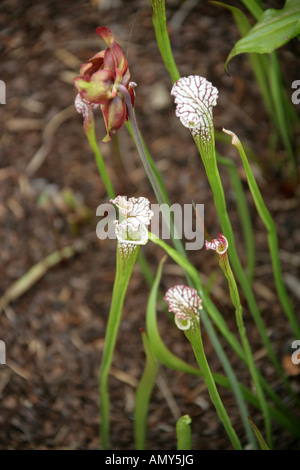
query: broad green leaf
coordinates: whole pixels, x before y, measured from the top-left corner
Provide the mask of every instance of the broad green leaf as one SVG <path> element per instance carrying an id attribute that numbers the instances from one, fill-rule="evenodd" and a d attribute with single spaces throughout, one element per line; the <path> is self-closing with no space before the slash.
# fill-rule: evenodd
<path id="1" fill-rule="evenodd" d="M 266 55 L 260 54 L 250 53 L 249 57 L 252 67 L 253 72 L 259 85 L 265 104 L 271 118 L 273 120 L 277 123 L 276 116 L 269 87 L 268 78 L 267 80 L 269 67 Z M 211 2 L 225 8 L 229 10 L 232 14 L 239 29 L 241 37 L 245 37 L 251 29 L 251 25 L 248 19 L 244 13 L 238 8 L 216 1 Z M 253 0 L 251 0 L 251 5 L 253 5 Z M 225 68 L 228 66 L 226 61 Z"/>
<path id="2" fill-rule="evenodd" d="M 276 9 L 269 9 L 264 12 L 259 20 L 249 32 L 248 34 L 237 42 L 227 58 L 225 67 L 227 67 L 229 61 L 238 54 L 252 52 L 261 53 L 270 53 L 290 41 L 291 39 L 300 35 L 300 4 L 299 0 L 287 0 L 284 7 L 280 10 Z"/>

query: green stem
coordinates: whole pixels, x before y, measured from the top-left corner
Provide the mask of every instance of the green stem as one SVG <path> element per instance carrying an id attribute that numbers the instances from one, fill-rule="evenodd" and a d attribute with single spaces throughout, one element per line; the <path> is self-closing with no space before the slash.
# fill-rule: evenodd
<path id="1" fill-rule="evenodd" d="M 288 154 L 290 160 L 291 168 L 291 175 L 295 184 L 297 177 L 297 164 L 293 150 L 290 133 L 292 128 L 289 125 L 289 118 L 287 108 L 284 103 L 283 87 L 281 77 L 281 73 L 278 59 L 277 54 L 274 52 L 270 54 L 270 64 L 271 64 L 269 73 L 270 89 L 274 104 L 276 114 L 278 122 L 278 128 L 281 135 L 282 141 Z"/>
<path id="2" fill-rule="evenodd" d="M 257 447 L 256 442 L 248 421 L 249 412 L 242 393 L 235 373 L 220 342 L 216 333 L 213 325 L 208 315 L 203 308 L 201 311 L 201 320 L 205 327 L 205 329 L 210 338 L 210 339 L 223 367 L 227 377 L 231 385 L 231 388 L 235 396 L 242 420 L 247 437 L 252 449 L 256 449 Z"/>
<path id="3" fill-rule="evenodd" d="M 144 370 L 138 386 L 136 392 L 134 416 L 134 429 L 135 445 L 137 450 L 145 450 L 146 446 L 147 419 L 149 403 L 152 390 L 154 386 L 158 371 L 158 362 L 153 352 L 145 331 L 141 330 L 142 337 L 146 358 L 146 362 Z"/>
<path id="4" fill-rule="evenodd" d="M 185 334 L 192 346 L 196 359 L 205 382 L 212 402 L 217 412 L 219 419 L 223 424 L 235 450 L 242 450 L 241 444 L 231 423 L 218 391 L 212 374 L 205 355 L 200 329 L 200 324 L 195 322 L 189 330 L 185 331 Z"/>
<path id="5" fill-rule="evenodd" d="M 215 351 L 222 365 L 230 384 L 232 390 L 235 396 L 247 437 L 253 449 L 257 449 L 257 444 L 252 430 L 248 420 L 249 413 L 235 373 L 216 333 L 213 325 L 206 311 L 206 307 L 213 309 L 218 312 L 213 303 L 208 304 L 207 300 L 208 296 L 204 293 L 197 270 L 183 258 L 172 248 L 150 233 L 149 238 L 154 242 L 161 246 L 170 256 L 176 262 L 185 270 L 189 270 L 189 274 L 193 281 L 193 286 L 199 293 L 203 301 L 204 308 L 201 311 L 201 321 L 204 325 L 206 331 L 209 336 Z M 156 301 L 158 288 L 162 273 L 162 266 L 165 259 L 161 259 L 151 290 L 147 307 L 146 319 L 147 329 L 152 348 L 158 359 L 165 365 L 176 370 L 182 370 L 188 373 L 197 374 L 198 370 L 188 365 L 170 353 L 163 344 L 157 327 L 156 312 Z M 244 353 L 237 339 L 232 335 L 225 323 L 225 329 L 229 334 L 229 341 L 231 337 L 233 341 L 233 350 L 237 350 L 241 358 L 245 362 L 243 355 Z M 219 327 L 219 320 L 215 322 Z M 218 319 L 223 319 L 220 314 Z"/>
<path id="6" fill-rule="evenodd" d="M 106 189 L 106 191 L 110 199 L 115 199 L 115 193 L 111 182 L 106 170 L 106 167 L 101 153 L 99 149 L 98 143 L 96 138 L 95 131 L 94 120 L 90 118 L 88 125 L 84 129 L 90 145 L 94 153 L 98 169 L 101 177 Z"/>
<path id="7" fill-rule="evenodd" d="M 258 212 L 268 232 L 268 241 L 274 276 L 279 299 L 292 328 L 296 338 L 300 338 L 300 327 L 293 310 L 282 277 L 278 247 L 278 243 L 275 223 L 263 200 L 261 193 L 254 177 L 246 155 L 242 145 L 237 136 L 233 132 L 224 130 L 225 132 L 232 136 L 232 143 L 237 149 L 241 158 L 246 174 L 249 187 Z"/>
<path id="8" fill-rule="evenodd" d="M 145 144 L 142 136 L 141 133 L 139 133 L 143 148 L 146 155 L 146 157 L 150 165 L 155 178 L 156 178 L 158 186 L 159 186 L 161 194 L 163 200 L 165 204 L 171 205 L 163 180 L 162 176 L 159 171 L 152 157 Z M 135 138 L 131 122 L 127 120 L 126 125 L 126 126 L 131 137 L 135 140 Z"/>
<path id="9" fill-rule="evenodd" d="M 162 190 L 149 161 L 142 141 L 138 126 L 132 106 L 130 95 L 126 87 L 122 85 L 118 85 L 118 89 L 123 95 L 126 104 L 131 125 L 131 129 L 133 134 L 137 149 L 147 175 L 159 204 L 165 222 L 169 230 L 173 242 L 176 249 L 182 256 L 186 257 L 186 253 L 183 246 L 182 241 L 179 236 L 169 210 L 169 205 L 165 198 Z"/>
<path id="10" fill-rule="evenodd" d="M 233 230 L 231 224 L 227 211 L 226 202 L 222 183 L 217 165 L 215 151 L 212 142 L 210 146 L 210 151 L 213 147 L 213 151 L 207 152 L 199 138 L 195 138 L 195 141 L 199 150 L 213 194 L 215 205 L 221 225 L 223 235 L 227 238 L 229 245 L 228 253 L 234 270 L 245 295 L 248 305 L 259 331 L 264 345 L 272 362 L 278 373 L 282 376 L 284 376 L 282 368 L 275 354 L 274 353 L 263 322 L 251 287 L 241 264 L 235 245 Z"/>
<path id="11" fill-rule="evenodd" d="M 223 255 L 218 253 L 219 263 L 221 268 L 228 282 L 232 302 L 235 308 L 236 317 L 236 321 L 244 350 L 248 367 L 250 372 L 263 413 L 267 437 L 270 447 L 273 447 L 272 443 L 273 443 L 271 423 L 267 402 L 264 395 L 260 381 L 259 376 L 254 360 L 249 342 L 247 337 L 243 319 L 242 307 L 237 286 L 228 258 L 226 251 Z"/>
<path id="12" fill-rule="evenodd" d="M 166 67 L 171 77 L 173 83 L 179 79 L 180 77 L 176 64 L 174 60 L 169 37 L 167 29 L 167 24 L 165 6 L 165 0 L 150 0 L 152 7 L 152 17 L 157 43 L 162 57 Z"/>
<path id="13" fill-rule="evenodd" d="M 158 330 L 156 304 L 157 294 L 162 273 L 162 266 L 165 259 L 161 259 L 149 296 L 147 308 L 146 321 L 148 335 L 151 348 L 154 354 L 161 363 L 168 368 L 197 376 L 202 376 L 200 369 L 192 366 L 176 356 L 167 348 L 163 342 Z M 280 411 L 268 404 L 271 417 L 297 437 L 300 438 L 300 429 L 299 422 L 295 416 L 291 415 L 290 411 L 282 404 Z M 242 399 L 246 400 L 258 409 L 262 409 L 256 395 L 242 384 L 238 383 L 239 390 L 242 394 Z M 234 383 L 232 383 L 229 374 L 226 368 L 226 376 L 214 372 L 213 376 L 216 384 L 234 391 Z M 204 309 L 201 309 L 201 319 L 215 347 L 210 330 L 213 330 L 216 337 L 213 325 L 203 321 L 207 317 L 203 315 Z M 274 393 L 266 381 L 260 376 L 261 381 L 265 387 L 271 397 Z M 171 249 L 170 254 L 178 255 L 174 249 L 165 244 L 163 246 Z M 256 441 L 254 438 L 253 448 L 256 449 Z M 248 414 L 246 418 L 251 429 L 250 423 L 247 418 Z M 220 357 L 217 348 L 215 348 L 219 357 Z M 184 265 L 186 260 L 182 259 Z M 252 437 L 254 436 L 251 428 Z"/>
<path id="14" fill-rule="evenodd" d="M 104 450 L 108 448 L 109 442 L 109 413 L 110 403 L 108 389 L 108 378 L 113 356 L 118 331 L 122 313 L 122 309 L 127 288 L 138 253 L 139 247 L 126 251 L 122 249 L 121 244 L 118 243 L 117 249 L 116 266 L 116 272 L 114 284 L 111 304 L 106 331 L 104 348 L 102 358 L 99 375 L 99 390 L 100 426 L 100 435 L 102 447 Z"/>
<path id="15" fill-rule="evenodd" d="M 245 247 L 247 262 L 247 276 L 251 284 L 254 277 L 255 268 L 256 260 L 256 255 L 254 237 L 253 228 L 250 215 L 242 185 L 241 180 L 239 176 L 237 168 L 233 161 L 227 158 L 222 157 L 217 154 L 217 159 L 218 163 L 219 163 L 227 168 L 230 176 L 232 186 L 234 191 L 237 207 L 242 228 L 245 242 Z"/>
<path id="16" fill-rule="evenodd" d="M 242 2 L 248 9 L 256 19 L 257 20 L 259 20 L 264 11 L 257 3 L 256 1 L 250 0 L 241 0 Z"/>
<path id="17" fill-rule="evenodd" d="M 115 192 L 111 181 L 106 170 L 106 166 L 99 148 L 95 133 L 94 121 L 92 116 L 90 115 L 88 122 L 84 126 L 84 130 L 92 150 L 93 150 L 98 170 L 103 182 L 106 189 L 107 194 L 110 199 L 115 199 Z M 142 252 L 140 252 L 138 256 L 138 260 L 141 270 L 146 281 L 148 285 L 151 285 L 153 281 L 153 275 L 151 270 Z"/>
<path id="18" fill-rule="evenodd" d="M 162 193 L 154 173 L 149 162 L 145 153 L 134 112 L 132 106 L 130 94 L 125 86 L 119 84 L 118 89 L 123 95 L 127 108 L 129 117 L 131 124 L 135 142 L 136 146 L 144 167 L 149 180 L 151 184 L 158 202 L 160 204 L 164 204 L 164 199 Z"/>
<path id="19" fill-rule="evenodd" d="M 223 318 L 221 314 L 209 297 L 203 287 L 197 270 L 189 261 L 184 258 L 162 240 L 153 234 L 149 232 L 149 239 L 154 243 L 161 247 L 171 258 L 176 263 L 186 272 L 187 272 L 192 280 L 192 285 L 199 293 L 203 301 L 204 308 L 201 311 L 201 319 L 206 329 L 215 348 L 226 373 L 231 381 L 232 389 L 235 392 L 235 377 L 234 370 L 232 378 L 229 372 L 231 367 L 229 362 L 225 354 L 223 354 L 219 350 L 218 342 L 214 340 L 217 339 L 214 329 L 209 320 L 210 317 L 230 346 L 244 363 L 247 364 L 244 351 L 236 337 L 232 334 Z M 291 427 L 296 436 L 295 429 L 299 429 L 299 421 L 285 405 L 260 373 L 258 372 L 260 381 L 264 389 L 268 395 L 280 410 L 290 423 Z M 154 326 L 152 322 L 151 326 L 147 324 L 148 331 L 153 330 Z M 238 404 L 239 403 L 238 394 L 236 394 Z M 241 415 L 243 416 L 243 409 L 241 408 Z M 154 282 L 157 282 L 157 274 Z M 191 373 L 190 369 L 188 372 Z"/>
<path id="20" fill-rule="evenodd" d="M 288 416 L 289 410 L 287 412 L 278 410 L 272 406 L 268 405 L 269 410 L 271 417 L 292 433 L 295 436 L 299 439 L 300 437 L 300 431 L 299 422 L 295 416 Z M 239 383 L 239 385 L 244 397 L 247 401 L 258 409 L 261 409 L 257 396 L 253 392 L 243 385 Z M 227 377 L 217 373 L 214 373 L 214 377 L 215 381 L 218 385 L 223 386 L 228 389 L 232 389 L 230 383 Z"/>

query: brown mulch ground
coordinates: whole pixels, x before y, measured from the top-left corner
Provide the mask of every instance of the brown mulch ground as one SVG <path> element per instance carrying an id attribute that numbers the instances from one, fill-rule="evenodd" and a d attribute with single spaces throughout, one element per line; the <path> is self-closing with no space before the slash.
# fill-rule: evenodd
<path id="1" fill-rule="evenodd" d="M 93 30 L 100 25 L 110 27 L 127 55 L 133 80 L 137 83 L 136 115 L 146 143 L 164 178 L 172 203 L 204 203 L 206 229 L 215 237 L 220 229 L 202 164 L 191 138 L 174 115 L 174 105 L 169 95 L 171 83 L 159 54 L 154 35 L 148 0 L 115 0 L 107 10 L 104 0 L 84 1 L 47 0 L 42 2 L 3 0 L 0 7 L 1 66 L 0 77 L 7 85 L 7 105 L 0 105 L 1 133 L 0 203 L 1 295 L 36 263 L 54 251 L 81 241 L 80 252 L 47 271 L 40 281 L 5 308 L 0 317 L 0 339 L 6 343 L 7 365 L 0 365 L 0 449 L 99 449 L 97 380 L 115 272 L 115 241 L 98 240 L 95 233 L 97 207 L 108 200 L 91 151 L 82 130 L 82 120 L 73 107 L 75 93 L 73 82 L 81 64 L 104 46 Z M 287 157 L 281 145 L 274 152 L 269 141 L 270 125 L 247 58 L 243 56 L 235 58 L 230 65 L 230 77 L 224 73 L 223 64 L 239 33 L 229 13 L 203 1 L 198 3 L 180 25 L 174 15 L 183 1 L 173 0 L 168 2 L 167 14 L 174 53 L 181 75 L 198 74 L 207 77 L 220 91 L 220 99 L 214 113 L 216 129 L 229 128 L 236 132 L 245 144 L 251 145 L 261 165 L 254 166 L 259 184 L 277 225 L 283 273 L 290 276 L 289 291 L 295 311 L 299 313 L 299 286 L 300 248 L 299 189 L 292 187 L 288 180 Z M 149 449 L 176 449 L 175 423 L 179 415 L 188 414 L 192 417 L 193 449 L 227 449 L 231 448 L 200 379 L 161 367 L 150 405 L 147 445 Z M 145 309 L 149 290 L 137 265 L 128 289 L 110 380 L 111 400 L 111 441 L 113 449 L 134 449 L 133 432 L 133 412 L 135 387 L 143 371 L 144 356 L 139 327 L 145 328 Z M 245 184 L 257 241 L 257 273 L 253 287 L 276 354 L 281 360 L 290 350 L 292 335 L 275 292 L 265 230 L 258 217 Z M 143 195 L 156 202 L 133 145 L 124 127 L 112 143 L 100 146 L 117 194 Z M 261 371 L 272 387 L 292 406 L 263 349 L 249 313 L 245 307 L 247 330 Z M 160 331 L 167 345 L 179 356 L 193 363 L 192 353 L 181 332 L 171 326 L 166 316 L 160 311 Z M 295 40 L 279 51 L 288 94 L 292 81 L 299 79 L 299 43 Z M 244 263 L 243 242 L 234 197 L 226 171 L 221 171 L 239 252 Z M 235 331 L 234 313 L 230 305 L 222 276 L 218 274 L 213 297 L 229 325 Z M 218 270 L 214 257 L 202 250 L 188 253 L 191 260 L 205 277 Z M 233 424 L 245 445 L 245 435 L 232 393 L 220 389 L 221 394 Z M 291 435 L 274 423 L 275 446 L 279 449 L 298 449 L 299 445 Z M 184 280 L 181 271 L 168 259 L 161 284 L 164 289 Z M 149 243 L 144 252 L 154 273 L 163 252 Z M 251 387 L 248 371 L 232 353 L 229 357 L 241 381 Z M 204 340 L 209 362 L 213 371 L 223 371 L 205 333 Z M 218 143 L 218 148 L 240 165 L 235 151 Z M 251 417 L 259 428 L 262 424 L 262 413 L 250 407 Z M 62 197 L 67 190 L 76 198 L 71 209 Z M 98 113 L 97 121 L 99 141 L 105 134 L 102 118 Z M 299 393 L 299 375 L 291 378 L 294 389 Z M 276 7 L 284 2 L 272 2 Z"/>

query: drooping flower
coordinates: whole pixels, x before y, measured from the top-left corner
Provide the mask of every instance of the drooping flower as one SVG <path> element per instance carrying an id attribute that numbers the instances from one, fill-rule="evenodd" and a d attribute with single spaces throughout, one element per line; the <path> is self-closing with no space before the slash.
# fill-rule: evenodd
<path id="1" fill-rule="evenodd" d="M 187 77 L 183 77 L 176 81 L 172 88 L 171 93 L 175 98 L 174 100 L 176 105 L 175 113 L 185 127 L 189 128 L 194 138 L 200 138 L 205 142 L 211 140 L 213 137 L 213 125 L 212 108 L 217 104 L 218 92 L 217 88 L 213 86 L 211 82 L 202 77 L 191 75 Z"/>
<path id="2" fill-rule="evenodd" d="M 210 249 L 216 251 L 218 255 L 223 255 L 227 252 L 228 246 L 228 242 L 226 238 L 223 234 L 219 233 L 217 239 L 213 239 L 212 241 L 205 241 L 205 246 L 207 251 L 208 250 Z"/>
<path id="3" fill-rule="evenodd" d="M 100 106 L 105 122 L 107 133 L 106 137 L 101 142 L 110 142 L 111 136 L 119 130 L 128 118 L 128 111 L 122 93 L 118 92 L 118 85 L 123 85 L 128 91 L 130 95 L 132 106 L 134 106 L 134 94 L 133 87 L 136 83 L 130 82 L 130 72 L 128 67 L 128 63 L 119 44 L 115 41 L 112 33 L 108 27 L 97 27 L 96 32 L 106 43 L 108 47 L 95 55 L 80 67 L 80 76 L 74 79 L 74 83 L 79 93 L 80 98 L 76 97 L 75 103 L 77 111 L 82 113 L 84 117 L 93 108 Z"/>
<path id="4" fill-rule="evenodd" d="M 118 241 L 122 248 L 128 249 L 133 248 L 137 245 L 145 245 L 148 240 L 148 230 L 147 228 L 153 215 L 153 211 L 149 207 L 150 203 L 148 199 L 144 197 L 135 198 L 133 197 L 128 199 L 124 196 L 117 196 L 115 199 L 110 201 L 119 208 L 120 220 L 115 220 L 115 230 Z"/>
<path id="5" fill-rule="evenodd" d="M 196 289 L 183 285 L 176 285 L 176 286 L 169 288 L 165 294 L 164 299 L 168 304 L 168 310 L 175 314 L 175 322 L 178 328 L 182 330 L 187 330 L 199 320 L 199 310 L 202 309 L 202 301 L 197 293 Z"/>

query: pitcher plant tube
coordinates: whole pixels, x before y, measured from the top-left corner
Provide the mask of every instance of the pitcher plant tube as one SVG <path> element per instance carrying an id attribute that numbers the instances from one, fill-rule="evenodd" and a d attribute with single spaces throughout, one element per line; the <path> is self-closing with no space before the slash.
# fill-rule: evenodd
<path id="1" fill-rule="evenodd" d="M 197 290 L 188 286 L 182 285 L 177 285 L 168 289 L 165 295 L 164 299 L 168 304 L 169 311 L 174 313 L 175 317 L 175 322 L 179 329 L 183 330 L 192 347 L 201 372 L 208 389 L 210 397 L 220 419 L 229 437 L 234 449 L 242 450 L 241 444 L 232 425 L 228 415 L 218 392 L 214 379 L 207 361 L 202 341 L 200 326 L 200 311 L 202 307 L 202 301 L 198 294 Z"/>
<path id="2" fill-rule="evenodd" d="M 217 104 L 218 90 L 206 78 L 192 75 L 180 78 L 172 87 L 171 93 L 174 97 L 176 108 L 175 113 L 185 127 L 189 128 L 191 133 L 198 148 L 213 194 L 215 205 L 221 225 L 223 233 L 229 243 L 229 257 L 232 263 L 233 268 L 245 295 L 250 311 L 259 330 L 263 343 L 274 366 L 281 377 L 285 374 L 273 350 L 252 289 L 248 279 L 243 269 L 236 249 L 232 227 L 227 210 L 226 201 L 223 187 L 217 164 L 212 109 Z"/>
<path id="3" fill-rule="evenodd" d="M 153 215 L 149 207 L 150 203 L 149 200 L 143 197 L 127 199 L 125 196 L 118 196 L 111 202 L 119 208 L 120 220 L 115 220 L 115 230 L 117 239 L 116 262 L 116 271 L 111 304 L 106 331 L 104 348 L 101 363 L 99 375 L 99 398 L 100 420 L 100 435 L 102 448 L 107 449 L 109 445 L 109 407 L 108 378 L 121 317 L 124 300 L 131 274 L 141 246 L 146 244 L 148 240 L 148 232 L 147 228 Z"/>
<path id="4" fill-rule="evenodd" d="M 245 353 L 248 368 L 250 372 L 262 410 L 264 415 L 266 432 L 270 446 L 272 446 L 272 431 L 269 411 L 262 387 L 258 370 L 257 370 L 249 342 L 247 337 L 246 330 L 243 319 L 243 311 L 238 289 L 233 272 L 232 271 L 227 253 L 228 247 L 228 242 L 222 233 L 218 234 L 218 238 L 211 241 L 206 241 L 205 246 L 207 250 L 212 250 L 216 252 L 220 266 L 227 280 L 231 299 L 235 309 L 237 326 Z"/>

